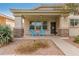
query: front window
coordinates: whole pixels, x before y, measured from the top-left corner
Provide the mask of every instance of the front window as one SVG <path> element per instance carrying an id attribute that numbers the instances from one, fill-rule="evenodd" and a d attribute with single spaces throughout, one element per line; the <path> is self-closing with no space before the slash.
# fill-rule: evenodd
<path id="1" fill-rule="evenodd" d="M 40 30 L 41 28 L 41 26 L 36 26 L 36 30 Z"/>
<path id="2" fill-rule="evenodd" d="M 72 27 L 78 26 L 79 22 L 79 19 L 71 19 L 70 22 L 70 26 L 74 26 Z"/>
<path id="3" fill-rule="evenodd" d="M 43 23 L 43 29 L 46 30 L 47 30 L 47 22 L 45 20 Z"/>
<path id="4" fill-rule="evenodd" d="M 47 21 L 42 21 L 44 22 L 38 21 L 31 21 L 30 24 L 30 29 L 37 30 L 42 30 L 40 29 L 47 30 Z"/>
<path id="5" fill-rule="evenodd" d="M 34 25 L 30 25 L 30 30 L 34 30 Z"/>

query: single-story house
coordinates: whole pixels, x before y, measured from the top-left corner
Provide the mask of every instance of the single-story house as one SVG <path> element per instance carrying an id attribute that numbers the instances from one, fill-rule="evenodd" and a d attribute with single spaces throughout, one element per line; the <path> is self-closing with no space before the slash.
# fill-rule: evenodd
<path id="1" fill-rule="evenodd" d="M 8 25 L 13 29 L 15 25 L 15 22 L 13 18 L 6 15 L 0 13 L 0 25 Z"/>
<path id="2" fill-rule="evenodd" d="M 44 5 L 45 4 L 42 5 L 32 9 L 11 9 L 12 12 L 15 17 L 15 21 L 14 36 L 17 37 L 22 37 L 28 35 L 41 35 L 39 36 L 44 35 L 51 35 L 66 36 L 75 36 L 79 35 L 79 16 L 77 13 L 76 15 L 72 14 L 66 9 L 64 9 L 65 5 L 63 4 L 56 4 L 48 5 L 50 4 Z"/>

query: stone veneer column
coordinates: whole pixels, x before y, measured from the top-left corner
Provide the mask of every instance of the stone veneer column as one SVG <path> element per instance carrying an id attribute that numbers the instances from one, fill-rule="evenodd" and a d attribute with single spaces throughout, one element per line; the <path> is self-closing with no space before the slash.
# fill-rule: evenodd
<path id="1" fill-rule="evenodd" d="M 68 27 L 67 20 L 68 19 L 66 19 L 62 16 L 61 15 L 60 19 L 59 23 L 60 21 L 59 25 L 60 23 L 58 31 L 59 36 L 69 36 L 69 31 L 67 27 Z"/>
<path id="2" fill-rule="evenodd" d="M 14 33 L 14 37 L 19 37 L 17 38 L 22 37 L 24 36 L 24 32 L 22 20 L 22 17 L 15 17 L 15 24 Z"/>

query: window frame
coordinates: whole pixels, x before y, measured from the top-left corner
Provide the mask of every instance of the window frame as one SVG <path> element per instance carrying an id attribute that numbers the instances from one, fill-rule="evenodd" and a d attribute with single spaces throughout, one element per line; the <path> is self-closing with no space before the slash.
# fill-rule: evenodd
<path id="1" fill-rule="evenodd" d="M 43 25 L 42 26 L 43 30 L 47 30 L 47 21 L 43 21 Z"/>
<path id="2" fill-rule="evenodd" d="M 38 30 L 37 28 L 37 27 L 41 28 L 39 30 L 43 29 L 43 30 L 47 30 L 48 29 L 47 26 L 47 21 L 34 21 L 30 21 L 30 26 L 31 27 L 33 22 L 39 22 L 40 23 L 41 22 L 42 24 L 38 26 L 37 25 L 33 25 L 34 27 L 33 31 L 34 30 Z M 29 29 L 30 31 L 31 29 L 29 27 Z M 45 25 L 46 27 L 47 28 L 44 27 Z M 45 23 L 45 24 L 44 25 L 44 23 Z"/>
<path id="3" fill-rule="evenodd" d="M 79 27 L 78 24 L 79 26 L 79 19 L 70 19 L 70 27 Z M 71 22 L 72 23 L 74 24 L 72 26 Z M 72 20 L 73 20 L 74 21 L 72 21 Z"/>

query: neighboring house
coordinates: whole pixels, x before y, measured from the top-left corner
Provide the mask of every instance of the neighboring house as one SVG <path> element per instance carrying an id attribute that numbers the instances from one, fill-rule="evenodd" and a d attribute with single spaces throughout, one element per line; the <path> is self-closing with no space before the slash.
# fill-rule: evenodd
<path id="1" fill-rule="evenodd" d="M 32 9 L 11 9 L 11 10 L 15 17 L 15 23 L 14 36 L 17 37 L 22 37 L 27 35 L 31 35 L 29 34 L 34 35 L 52 35 L 56 34 L 54 35 L 65 36 L 75 36 L 79 35 L 79 15 L 75 15 L 71 14 L 68 10 L 64 10 L 65 5 L 63 4 L 54 4 L 50 5 L 42 5 L 36 8 Z"/>
<path id="2" fill-rule="evenodd" d="M 0 25 L 9 25 L 13 31 L 14 25 L 15 27 L 15 23 L 14 19 L 8 16 L 1 14 L 0 15 Z"/>

